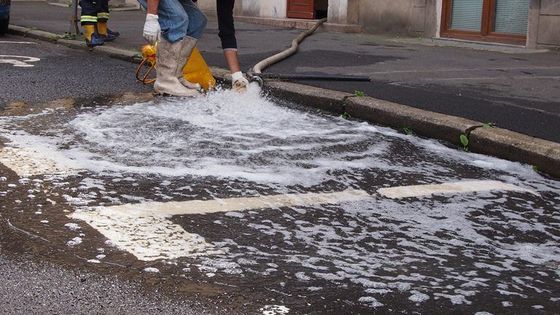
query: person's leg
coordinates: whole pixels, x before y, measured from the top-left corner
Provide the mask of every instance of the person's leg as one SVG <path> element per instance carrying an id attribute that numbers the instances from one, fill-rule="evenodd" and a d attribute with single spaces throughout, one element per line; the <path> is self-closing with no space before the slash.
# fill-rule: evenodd
<path id="1" fill-rule="evenodd" d="M 189 18 L 189 23 L 187 32 L 187 36 L 197 39 L 197 40 L 201 38 L 206 27 L 207 23 L 207 18 L 203 12 L 199 9 L 197 5 L 192 2 L 192 0 L 180 0 Z"/>
<path id="2" fill-rule="evenodd" d="M 97 17 L 97 33 L 103 37 L 107 37 L 107 22 L 109 18 L 109 9 L 108 0 L 96 0 L 95 5 L 96 5 Z"/>
<path id="3" fill-rule="evenodd" d="M 159 22 L 161 27 L 163 38 L 172 43 L 182 40 L 187 34 L 189 22 L 189 17 L 182 5 L 178 0 L 160 0 L 158 11 Z"/>
<path id="4" fill-rule="evenodd" d="M 96 46 L 103 45 L 103 40 L 96 36 L 95 32 L 95 28 L 98 20 L 97 15 L 97 11 L 96 6 L 93 0 L 80 0 L 81 11 L 81 15 L 80 20 L 86 42 L 89 48 Z"/>
<path id="5" fill-rule="evenodd" d="M 191 0 L 161 0 L 158 7 L 158 15 L 163 37 L 170 42 L 175 42 L 187 36 L 191 37 L 197 40 L 201 38 L 207 23 L 207 18 Z M 145 0 L 138 0 L 141 5 L 146 7 L 147 5 Z"/>
<path id="6" fill-rule="evenodd" d="M 183 41 L 183 46 L 178 61 L 178 65 L 182 65 L 177 70 L 176 75 L 181 83 L 188 88 L 200 90 L 201 88 L 200 84 L 190 82 L 183 77 L 183 69 L 187 63 L 190 56 L 198 41 L 202 36 L 207 23 L 207 18 L 198 7 L 190 0 L 179 0 L 188 16 L 189 22 L 186 36 Z"/>
<path id="7" fill-rule="evenodd" d="M 157 50 L 156 70 L 157 74 L 156 81 L 154 84 L 154 91 L 159 94 L 166 94 L 178 96 L 197 96 L 201 94 L 197 91 L 187 87 L 178 80 L 182 77 L 183 60 L 185 55 L 190 55 L 194 46 L 190 47 L 190 37 L 187 36 L 189 21 L 189 16 L 181 3 L 177 0 L 160 0 L 158 8 L 158 19 L 162 31 Z M 144 7 L 146 4 L 144 0 L 138 0 Z"/>

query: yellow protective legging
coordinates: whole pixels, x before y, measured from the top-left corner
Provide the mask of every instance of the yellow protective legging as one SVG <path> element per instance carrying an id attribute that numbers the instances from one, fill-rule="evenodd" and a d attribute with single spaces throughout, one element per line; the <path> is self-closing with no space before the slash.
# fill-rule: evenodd
<path id="1" fill-rule="evenodd" d="M 92 25 L 88 24 L 86 25 L 82 25 L 83 33 L 85 38 L 89 41 L 91 41 L 92 35 L 94 34 L 95 30 L 95 25 Z"/>
<path id="2" fill-rule="evenodd" d="M 212 73 L 204 59 L 196 46 L 193 50 L 191 55 L 183 69 L 183 76 L 187 81 L 200 84 L 204 90 L 209 90 L 215 87 L 216 81 L 212 74 Z"/>
<path id="3" fill-rule="evenodd" d="M 102 35 L 106 35 L 108 34 L 108 30 L 107 23 L 106 21 L 102 22 L 98 22 L 97 24 L 97 28 L 98 34 Z"/>
<path id="4" fill-rule="evenodd" d="M 183 68 L 183 76 L 188 82 L 200 84 L 204 90 L 212 90 L 216 85 L 216 81 L 210 69 L 204 59 L 199 50 L 195 46 L 187 62 Z M 157 48 L 153 45 L 144 45 L 141 50 L 143 59 L 136 72 L 136 76 L 138 80 L 146 84 L 150 84 L 154 82 L 154 79 L 147 79 L 154 67 L 157 67 L 156 60 Z M 142 75 L 141 70 L 144 65 L 151 65 L 150 70 Z"/>

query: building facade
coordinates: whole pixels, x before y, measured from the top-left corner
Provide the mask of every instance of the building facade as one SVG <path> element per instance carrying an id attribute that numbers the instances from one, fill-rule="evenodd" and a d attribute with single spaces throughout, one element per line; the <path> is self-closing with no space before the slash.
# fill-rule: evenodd
<path id="1" fill-rule="evenodd" d="M 284 19 L 294 18 L 301 19 L 316 19 L 327 17 L 328 23 L 340 25 L 357 25 L 363 32 L 376 33 L 403 34 L 428 37 L 443 37 L 523 45 L 530 48 L 551 46 L 560 47 L 560 0 L 265 0 L 236 0 L 236 15 L 250 17 Z M 204 10 L 212 10 L 215 6 L 215 1 L 198 1 Z"/>

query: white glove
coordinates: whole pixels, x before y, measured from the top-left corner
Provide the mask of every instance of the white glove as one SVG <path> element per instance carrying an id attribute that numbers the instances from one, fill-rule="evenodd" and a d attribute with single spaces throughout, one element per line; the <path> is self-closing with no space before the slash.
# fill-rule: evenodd
<path id="1" fill-rule="evenodd" d="M 249 82 L 245 77 L 241 71 L 239 71 L 232 74 L 232 89 L 237 92 L 241 93 L 246 91 L 249 84 Z"/>
<path id="2" fill-rule="evenodd" d="M 158 16 L 153 14 L 148 13 L 146 16 L 146 19 L 143 30 L 143 36 L 149 43 L 153 44 L 158 40 L 161 30 L 161 28 L 158 20 Z"/>

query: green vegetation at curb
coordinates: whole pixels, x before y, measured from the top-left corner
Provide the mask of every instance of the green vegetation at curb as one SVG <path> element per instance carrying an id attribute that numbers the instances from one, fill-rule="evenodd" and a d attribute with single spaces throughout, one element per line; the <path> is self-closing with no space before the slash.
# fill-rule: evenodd
<path id="1" fill-rule="evenodd" d="M 72 33 L 65 32 L 64 35 L 61 36 L 61 39 L 74 40 L 76 40 L 77 36 L 74 34 L 70 34 Z"/>
<path id="2" fill-rule="evenodd" d="M 488 122 L 483 124 L 483 128 L 493 128 L 497 125 L 494 124 L 496 123 Z"/>
<path id="3" fill-rule="evenodd" d="M 405 127 L 403 128 L 402 129 L 403 133 L 410 136 L 410 135 L 414 135 L 414 131 L 410 128 L 409 127 Z"/>
<path id="4" fill-rule="evenodd" d="M 469 150 L 469 139 L 467 135 L 465 134 L 461 134 L 459 138 L 460 140 L 461 145 L 462 143 L 463 149 L 466 152 L 470 151 Z"/>
<path id="5" fill-rule="evenodd" d="M 342 113 L 340 117 L 344 119 L 350 119 L 351 117 L 351 115 L 349 113 L 345 112 L 343 113 Z"/>
<path id="6" fill-rule="evenodd" d="M 365 92 L 357 90 L 355 90 L 354 95 L 354 96 L 359 97 L 363 97 L 365 96 Z"/>

